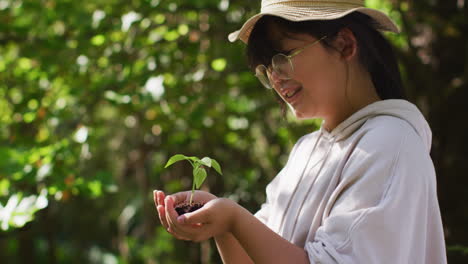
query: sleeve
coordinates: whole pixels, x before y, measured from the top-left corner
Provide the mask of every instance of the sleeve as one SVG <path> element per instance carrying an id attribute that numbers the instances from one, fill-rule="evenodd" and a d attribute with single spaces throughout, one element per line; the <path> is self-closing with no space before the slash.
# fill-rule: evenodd
<path id="1" fill-rule="evenodd" d="M 312 241 L 307 241 L 305 247 L 311 263 L 331 264 L 376 263 L 382 264 L 389 263 L 429 263 L 425 257 L 427 253 L 428 243 L 427 235 L 433 227 L 441 228 L 441 222 L 431 226 L 432 217 L 441 219 L 436 194 L 434 167 L 428 153 L 423 147 L 418 137 L 414 135 L 409 135 L 389 139 L 383 142 L 381 136 L 376 136 L 373 141 L 372 134 L 370 140 L 361 140 L 348 159 L 342 173 L 342 178 L 325 209 L 326 214 Z M 439 250 L 443 245 L 434 245 Z M 376 147 L 376 139 L 381 146 Z M 439 241 L 443 241 L 443 237 L 438 236 Z M 446 263 L 439 258 L 440 262 L 430 263 Z"/>
<path id="2" fill-rule="evenodd" d="M 281 179 L 284 177 L 283 175 L 287 174 L 288 166 L 291 160 L 293 160 L 296 152 L 299 146 L 304 140 L 307 136 L 307 135 L 300 138 L 293 147 L 291 151 L 286 164 L 270 183 L 266 186 L 266 201 L 261 206 L 260 210 L 253 215 L 258 218 L 260 221 L 266 225 L 268 225 L 268 221 L 270 216 L 270 212 L 274 202 L 276 198 L 276 194 L 280 184 Z"/>

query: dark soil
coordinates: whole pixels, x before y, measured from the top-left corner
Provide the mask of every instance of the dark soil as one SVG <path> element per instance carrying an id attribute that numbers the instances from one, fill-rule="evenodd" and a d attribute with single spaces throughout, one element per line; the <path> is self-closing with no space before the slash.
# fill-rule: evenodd
<path id="1" fill-rule="evenodd" d="M 203 204 L 198 203 L 194 203 L 191 205 L 190 205 L 187 203 L 184 203 L 176 205 L 175 209 L 179 216 L 185 214 L 185 213 L 189 213 L 197 210 L 203 207 Z"/>

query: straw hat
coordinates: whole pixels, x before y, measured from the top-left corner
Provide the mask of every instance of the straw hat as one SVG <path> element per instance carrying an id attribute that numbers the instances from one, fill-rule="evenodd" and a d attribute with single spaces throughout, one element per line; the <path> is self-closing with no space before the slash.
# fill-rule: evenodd
<path id="1" fill-rule="evenodd" d="M 373 18 L 377 23 L 376 29 L 384 31 L 389 31 L 399 33 L 399 30 L 395 23 L 385 14 L 377 10 L 364 7 L 364 0 L 304 0 L 300 1 L 294 0 L 262 0 L 260 13 L 252 17 L 244 23 L 241 29 L 228 35 L 229 41 L 233 42 L 239 39 L 246 43 L 253 28 L 257 21 L 264 15 L 271 15 L 280 17 L 292 21 L 321 20 L 331 20 L 340 18 L 352 12 L 361 12 Z"/>

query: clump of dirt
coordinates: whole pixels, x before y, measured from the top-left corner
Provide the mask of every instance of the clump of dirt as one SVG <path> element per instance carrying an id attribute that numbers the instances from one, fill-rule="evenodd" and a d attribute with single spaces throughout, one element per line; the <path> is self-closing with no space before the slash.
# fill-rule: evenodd
<path id="1" fill-rule="evenodd" d="M 177 205 L 176 204 L 175 209 L 179 216 L 188 213 L 193 212 L 203 207 L 203 204 L 199 203 L 192 203 L 192 205 L 191 205 L 187 203 L 181 203 Z"/>

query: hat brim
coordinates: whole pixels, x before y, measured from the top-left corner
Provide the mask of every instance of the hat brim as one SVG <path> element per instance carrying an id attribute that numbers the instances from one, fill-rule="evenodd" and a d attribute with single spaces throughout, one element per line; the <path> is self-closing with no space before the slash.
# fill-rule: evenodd
<path id="1" fill-rule="evenodd" d="M 288 10 L 277 10 L 274 12 L 270 12 L 260 13 L 252 17 L 245 22 L 241 29 L 231 33 L 228 37 L 229 41 L 233 42 L 239 39 L 247 44 L 251 32 L 258 20 L 265 15 L 270 15 L 280 17 L 290 21 L 299 22 L 297 21 L 320 20 L 331 20 L 343 17 L 353 12 L 358 12 L 363 13 L 371 17 L 377 23 L 376 28 L 377 30 L 386 31 L 397 33 L 401 33 L 398 27 L 385 13 L 374 9 L 363 7 L 359 7 L 351 9 L 344 9 L 340 10 L 340 8 L 319 10 L 314 13 L 297 15 L 297 12 L 288 12 Z"/>

